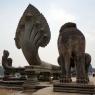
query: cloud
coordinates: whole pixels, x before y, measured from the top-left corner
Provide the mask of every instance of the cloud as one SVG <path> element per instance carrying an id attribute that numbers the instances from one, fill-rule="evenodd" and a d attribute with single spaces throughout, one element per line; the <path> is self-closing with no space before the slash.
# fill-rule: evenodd
<path id="1" fill-rule="evenodd" d="M 57 24 L 61 25 L 67 22 L 75 22 L 76 21 L 76 17 L 74 15 L 69 13 L 61 7 L 57 7 L 56 5 L 51 5 L 50 8 L 49 7 L 47 14 L 48 12 L 47 18 L 51 21 L 53 22 L 51 23 L 56 22 L 55 24 Z"/>

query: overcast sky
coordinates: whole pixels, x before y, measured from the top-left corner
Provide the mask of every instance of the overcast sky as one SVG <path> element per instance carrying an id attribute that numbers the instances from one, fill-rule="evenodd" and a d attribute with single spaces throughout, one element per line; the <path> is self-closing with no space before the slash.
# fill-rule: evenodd
<path id="1" fill-rule="evenodd" d="M 20 50 L 16 48 L 14 40 L 16 30 L 19 20 L 29 3 L 33 5 L 45 16 L 50 27 L 51 33 L 51 38 L 50 42 L 47 47 L 43 48 L 39 48 L 39 55 L 41 59 L 45 61 L 53 64 L 57 64 L 58 51 L 57 48 L 57 41 L 60 27 L 65 23 L 67 22 L 71 22 L 71 21 L 76 23 L 78 28 L 82 31 L 86 38 L 86 52 L 90 53 L 92 57 L 92 61 L 91 63 L 95 68 L 95 0 L 0 0 L 0 60 L 1 62 L 2 54 L 4 49 L 8 50 L 10 53 L 10 57 L 12 57 L 13 61 L 13 66 L 23 66 L 28 65 L 28 64 L 22 53 L 21 48 Z"/>

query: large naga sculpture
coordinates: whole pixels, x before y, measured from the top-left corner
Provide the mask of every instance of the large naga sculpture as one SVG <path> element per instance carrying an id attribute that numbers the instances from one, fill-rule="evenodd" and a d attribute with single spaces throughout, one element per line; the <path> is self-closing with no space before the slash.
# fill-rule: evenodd
<path id="1" fill-rule="evenodd" d="M 91 56 L 87 53 L 85 53 L 85 38 L 81 31 L 77 29 L 77 27 L 75 23 L 71 23 L 71 22 L 65 24 L 61 27 L 58 40 L 58 45 L 59 55 L 58 62 L 61 67 L 62 75 L 61 81 L 64 82 L 71 82 L 71 67 L 74 67 L 76 70 L 76 74 L 78 84 L 79 83 L 87 83 L 89 81 L 88 74 L 88 68 L 90 64 L 91 60 Z"/>
<path id="2" fill-rule="evenodd" d="M 33 6 L 29 4 L 29 5 L 23 14 L 18 24 L 17 31 L 16 29 L 15 42 L 18 49 L 20 49 L 21 48 L 24 55 L 26 59 L 30 65 L 40 65 L 41 63 L 41 61 L 39 57 L 38 52 L 39 47 L 44 47 L 49 43 L 50 39 L 51 36 L 49 27 L 47 22 L 44 16 Z"/>

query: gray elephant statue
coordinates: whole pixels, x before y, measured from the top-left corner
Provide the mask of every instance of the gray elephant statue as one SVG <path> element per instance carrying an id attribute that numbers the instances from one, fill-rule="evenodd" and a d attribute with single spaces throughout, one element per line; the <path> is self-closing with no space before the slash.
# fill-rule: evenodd
<path id="1" fill-rule="evenodd" d="M 61 68 L 62 75 L 61 76 L 61 82 L 72 82 L 71 77 L 71 67 L 74 67 L 76 70 L 76 81 L 79 83 L 87 83 L 89 81 L 88 74 L 88 70 L 91 60 L 91 56 L 87 53 L 85 53 L 85 38 L 81 31 L 77 29 L 77 27 L 75 23 L 70 22 L 65 24 L 61 27 L 58 40 L 58 47 L 59 53 L 58 62 Z"/>

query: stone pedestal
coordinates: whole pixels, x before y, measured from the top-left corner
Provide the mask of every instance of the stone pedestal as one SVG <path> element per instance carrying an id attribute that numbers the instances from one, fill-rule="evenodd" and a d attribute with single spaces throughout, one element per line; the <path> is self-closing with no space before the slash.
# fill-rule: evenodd
<path id="1" fill-rule="evenodd" d="M 22 86 L 24 82 L 22 79 L 22 81 L 15 78 L 16 79 L 12 79 L 12 78 L 8 80 L 0 80 L 0 88 L 8 89 L 21 90 L 23 89 Z"/>
<path id="2" fill-rule="evenodd" d="M 25 72 L 27 77 L 23 85 L 25 91 L 26 90 L 32 90 L 30 91 L 34 90 L 32 91 L 36 90 L 36 86 L 39 84 L 37 76 L 38 72 L 36 69 L 36 66 L 26 66 L 25 68 Z"/>
<path id="3" fill-rule="evenodd" d="M 38 79 L 39 81 L 44 82 L 49 82 L 50 80 L 51 75 L 50 72 L 48 72 L 42 71 L 44 72 L 40 72 Z"/>
<path id="4" fill-rule="evenodd" d="M 53 92 L 53 87 L 48 87 L 41 89 L 31 94 L 34 95 L 91 95 L 89 94 L 84 94 L 76 93 L 72 93 L 60 92 Z"/>
<path id="5" fill-rule="evenodd" d="M 49 74 L 48 76 L 49 73 L 47 72 L 50 72 L 50 69 L 40 66 L 33 65 L 31 66 L 26 66 L 25 68 L 25 72 L 27 77 L 23 85 L 24 90 L 34 91 L 45 87 L 47 87 L 49 86 L 44 83 L 41 83 L 38 79 L 40 78 L 38 78 L 40 74 L 41 73 L 45 73 L 44 77 L 43 75 L 44 79 L 43 77 L 44 80 L 43 81 L 47 79 L 49 79 Z M 47 75 L 47 73 L 48 73 L 48 74 Z"/>
<path id="6" fill-rule="evenodd" d="M 63 92 L 72 93 L 76 93 L 89 94 L 95 94 L 95 85 L 92 83 L 85 84 L 83 83 L 74 83 L 76 82 L 68 83 L 62 83 L 58 82 L 60 83 L 57 82 L 55 83 L 54 83 L 53 87 L 53 91 L 56 92 Z"/>

